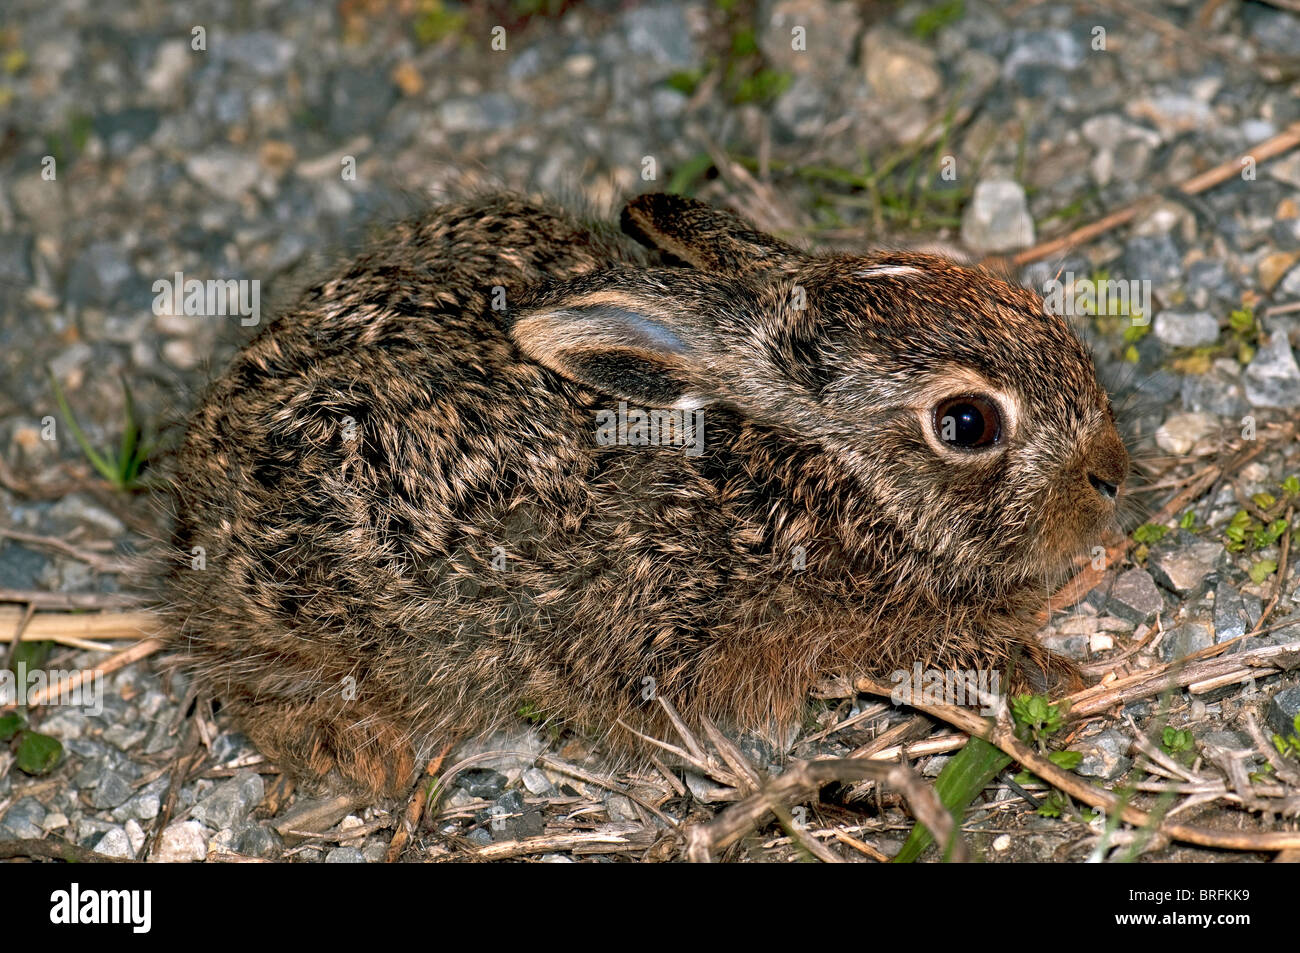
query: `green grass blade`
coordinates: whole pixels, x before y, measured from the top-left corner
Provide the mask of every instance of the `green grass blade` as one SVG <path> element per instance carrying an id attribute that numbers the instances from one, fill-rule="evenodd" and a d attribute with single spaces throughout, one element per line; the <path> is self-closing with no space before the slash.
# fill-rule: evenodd
<path id="1" fill-rule="evenodd" d="M 935 782 L 935 790 L 944 806 L 953 816 L 957 824 L 972 801 L 1012 759 L 990 743 L 980 738 L 971 738 L 967 745 L 950 759 Z M 907 840 L 893 860 L 894 863 L 910 863 L 915 861 L 934 840 L 932 833 L 919 822 L 914 825 Z"/>
<path id="2" fill-rule="evenodd" d="M 140 448 L 141 429 L 137 415 L 132 393 L 125 377 L 120 377 L 124 400 L 124 411 L 125 417 L 121 443 L 121 449 L 118 461 L 119 485 L 124 487 L 130 485 L 139 472 L 142 461 L 139 456 Z"/>
<path id="3" fill-rule="evenodd" d="M 47 373 L 59 408 L 76 441 L 84 454 L 98 472 L 107 480 L 116 484 L 116 468 L 103 456 L 93 449 L 77 421 L 51 369 L 47 368 Z"/>

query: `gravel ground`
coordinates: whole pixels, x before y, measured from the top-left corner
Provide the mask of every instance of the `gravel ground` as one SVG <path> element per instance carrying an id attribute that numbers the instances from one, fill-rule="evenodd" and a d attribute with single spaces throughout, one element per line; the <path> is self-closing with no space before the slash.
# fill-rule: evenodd
<path id="1" fill-rule="evenodd" d="M 318 265 L 422 200 L 493 184 L 572 197 L 606 211 L 634 192 L 670 187 L 729 204 L 811 246 L 940 243 L 978 259 L 991 257 L 1043 292 L 1051 279 L 1143 281 L 1151 301 L 1142 319 L 1083 308 L 1077 318 L 1121 398 L 1143 486 L 1130 497 L 1135 544 L 1082 603 L 1054 617 L 1042 637 L 1085 665 L 1117 658 L 1136 672 L 1262 628 L 1230 650 L 1242 652 L 1300 641 L 1300 560 L 1283 556 L 1300 476 L 1300 367 L 1300 149 L 1246 165 L 1197 195 L 1176 186 L 1300 122 L 1300 15 L 1260 3 L 864 3 L 800 0 L 755 3 L 493 2 L 473 10 L 437 0 L 157 2 L 7 0 L 0 48 L 0 590 L 93 595 L 88 606 L 120 601 L 139 582 L 115 565 L 160 532 L 155 490 L 114 491 L 90 468 L 58 409 L 47 366 L 94 448 L 115 446 L 127 415 L 123 379 L 162 456 L 196 389 L 251 330 L 237 319 L 156 314 L 153 283 L 175 275 L 258 280 L 267 313 Z M 52 706 L 30 711 L 26 728 L 0 744 L 0 842 L 50 837 L 117 858 L 371 862 L 384 860 L 402 804 L 360 805 L 294 790 L 229 725 L 150 658 L 106 675 L 102 712 Z M 708 817 L 735 792 L 704 777 L 622 779 L 611 794 L 598 750 L 525 727 L 481 747 L 523 754 L 479 761 L 456 777 L 405 859 L 526 856 L 549 861 L 677 858 L 681 849 L 649 808 L 678 820 Z M 1179 774 L 1134 751 L 1135 736 L 1151 734 L 1197 783 L 1281 785 L 1247 727 L 1287 735 L 1300 704 L 1295 672 L 1128 705 L 1072 727 L 1079 774 L 1113 786 Z M 987 860 L 1083 860 L 1097 845 L 1101 820 L 1039 816 L 1001 782 L 966 820 L 972 848 Z M 892 855 L 909 824 L 897 801 L 843 787 L 798 810 L 812 835 L 848 857 L 863 856 L 826 833 L 832 826 Z M 914 715 L 853 693 L 819 702 L 795 755 L 847 754 Z M 1242 809 L 1212 798 L 1181 813 L 1183 822 L 1250 829 L 1295 828 L 1279 808 Z M 1131 221 L 1020 267 L 1008 257 L 1150 195 Z M 1159 527 L 1143 525 L 1187 479 L 1227 462 L 1229 472 Z M 799 853 L 775 823 L 737 847 L 735 857 L 789 860 Z M 1144 846 L 1146 859 L 1263 859 L 1171 846 L 1158 838 Z M 46 735 L 62 744 L 52 768 L 25 763 L 23 735 Z M 45 669 L 93 668 L 105 653 L 56 646 Z M 922 774 L 935 776 L 946 755 L 919 759 Z M 750 752 L 759 765 L 781 771 L 775 752 Z"/>

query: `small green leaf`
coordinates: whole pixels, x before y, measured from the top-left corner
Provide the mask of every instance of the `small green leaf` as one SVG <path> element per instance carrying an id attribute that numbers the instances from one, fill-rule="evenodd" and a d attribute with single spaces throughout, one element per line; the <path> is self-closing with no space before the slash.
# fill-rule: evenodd
<path id="1" fill-rule="evenodd" d="M 60 759 L 63 749 L 61 743 L 55 738 L 32 731 L 25 731 L 19 741 L 16 753 L 16 766 L 26 774 L 39 775 L 48 773 Z"/>
<path id="2" fill-rule="evenodd" d="M 1048 757 L 1049 761 L 1065 770 L 1072 771 L 1076 769 L 1084 758 L 1082 752 L 1067 750 L 1049 752 Z"/>
<path id="3" fill-rule="evenodd" d="M 0 741 L 7 741 L 13 737 L 15 733 L 23 727 L 23 717 L 15 712 L 6 715 L 0 716 Z"/>
<path id="4" fill-rule="evenodd" d="M 1249 576 L 1256 585 L 1261 584 L 1277 570 L 1277 564 L 1275 560 L 1269 559 L 1261 559 L 1254 564 L 1248 571 Z"/>
<path id="5" fill-rule="evenodd" d="M 1168 532 L 1168 528 L 1158 524 L 1146 523 L 1136 528 L 1133 532 L 1133 538 L 1137 543 L 1150 545 L 1155 543 L 1162 539 Z"/>
<path id="6" fill-rule="evenodd" d="M 1239 334 L 1247 334 L 1253 330 L 1255 322 L 1253 311 L 1251 308 L 1233 310 L 1229 316 L 1229 325 L 1231 329 Z"/>
<path id="7" fill-rule="evenodd" d="M 1196 515 L 1194 510 L 1188 510 L 1179 521 L 1179 525 L 1182 529 L 1190 531 L 1195 528 L 1196 520 Z"/>
<path id="8" fill-rule="evenodd" d="M 1289 496 L 1293 496 L 1300 495 L 1300 478 L 1295 475 L 1290 475 L 1282 482 L 1281 487 L 1285 494 Z"/>
<path id="9" fill-rule="evenodd" d="M 1252 500 L 1261 510 L 1266 510 L 1274 506 L 1277 501 L 1273 495 L 1267 492 L 1261 492 L 1253 495 Z"/>
<path id="10" fill-rule="evenodd" d="M 1068 803 L 1064 795 L 1056 790 L 1051 790 L 1040 804 L 1036 812 L 1039 816 L 1047 818 L 1059 818 L 1068 807 Z"/>

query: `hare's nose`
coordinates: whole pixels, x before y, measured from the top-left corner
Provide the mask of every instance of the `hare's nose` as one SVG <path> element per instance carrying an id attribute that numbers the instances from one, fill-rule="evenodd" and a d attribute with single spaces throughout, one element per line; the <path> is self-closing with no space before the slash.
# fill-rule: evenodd
<path id="1" fill-rule="evenodd" d="M 1115 500 L 1118 493 L 1118 485 L 1106 480 L 1094 473 L 1089 473 L 1088 478 L 1089 482 L 1097 492 L 1109 500 Z"/>
<path id="2" fill-rule="evenodd" d="M 1101 434 L 1093 439 L 1084 467 L 1089 484 L 1105 499 L 1114 502 L 1117 498 L 1119 489 L 1124 482 L 1128 471 L 1129 459 L 1122 441 L 1113 430 Z"/>

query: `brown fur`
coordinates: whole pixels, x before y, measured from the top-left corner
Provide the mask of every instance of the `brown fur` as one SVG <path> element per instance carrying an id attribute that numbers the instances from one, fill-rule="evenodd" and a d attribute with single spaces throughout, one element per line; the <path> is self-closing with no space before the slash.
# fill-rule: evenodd
<path id="1" fill-rule="evenodd" d="M 1119 485 L 1128 463 L 1086 348 L 1032 293 L 927 255 L 813 258 L 701 203 L 663 195 L 636 198 L 623 213 L 624 230 L 686 267 L 647 267 L 633 243 L 589 230 L 560 210 L 502 195 L 449 206 L 395 229 L 390 238 L 314 288 L 259 334 L 205 393 L 178 458 L 173 563 L 165 577 L 175 645 L 266 754 L 304 777 L 331 774 L 368 792 L 397 791 L 432 747 L 487 731 L 524 705 L 579 728 L 610 731 L 619 719 L 649 731 L 659 728 L 645 681 L 689 716 L 702 712 L 735 730 L 787 731 L 817 676 L 928 667 L 997 669 L 1012 686 L 1063 668 L 1033 641 L 1033 617 L 1048 583 L 1113 520 L 1114 505 L 1089 485 L 1088 473 Z M 1007 444 L 993 452 L 963 453 L 934 446 L 926 431 L 927 407 L 953 388 L 996 391 L 1019 409 Z M 636 406 L 704 406 L 704 451 L 696 457 L 672 447 L 598 446 L 594 413 L 623 399 Z M 506 311 L 492 310 L 494 287 L 504 288 Z M 206 569 L 191 569 L 193 547 L 203 547 Z"/>

